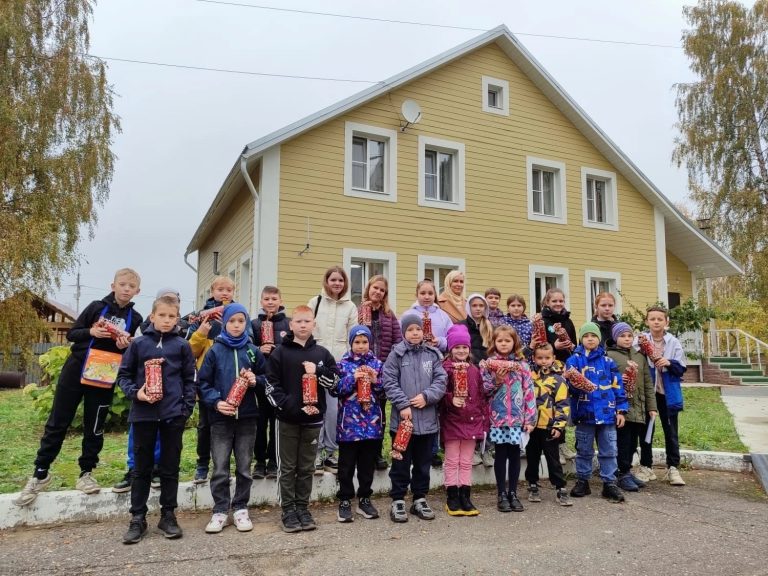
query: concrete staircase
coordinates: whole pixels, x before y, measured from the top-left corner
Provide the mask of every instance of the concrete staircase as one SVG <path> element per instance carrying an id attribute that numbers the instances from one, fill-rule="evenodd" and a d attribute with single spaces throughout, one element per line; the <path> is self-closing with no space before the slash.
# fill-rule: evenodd
<path id="1" fill-rule="evenodd" d="M 726 384 L 763 385 L 768 386 L 768 377 L 756 366 L 739 357 L 721 357 L 713 356 L 703 363 L 703 375 L 704 381 L 716 384 Z"/>

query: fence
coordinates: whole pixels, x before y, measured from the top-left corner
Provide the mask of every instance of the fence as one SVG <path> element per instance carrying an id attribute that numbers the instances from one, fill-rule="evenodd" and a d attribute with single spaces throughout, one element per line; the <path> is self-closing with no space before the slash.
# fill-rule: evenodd
<path id="1" fill-rule="evenodd" d="M 4 372 L 14 373 L 23 375 L 23 384 L 25 385 L 33 382 L 39 383 L 43 375 L 42 370 L 39 364 L 38 360 L 40 356 L 52 348 L 62 344 L 54 343 L 37 343 L 32 345 L 32 349 L 33 357 L 25 368 L 22 364 L 21 352 L 17 350 L 11 353 L 10 359 L 6 362 L 5 358 L 0 353 L 0 365 Z"/>

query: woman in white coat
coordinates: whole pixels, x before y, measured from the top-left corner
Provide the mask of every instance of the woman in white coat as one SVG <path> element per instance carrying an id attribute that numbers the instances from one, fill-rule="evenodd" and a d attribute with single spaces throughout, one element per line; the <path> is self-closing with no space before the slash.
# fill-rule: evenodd
<path id="1" fill-rule="evenodd" d="M 349 276 L 341 266 L 333 266 L 326 271 L 323 278 L 323 287 L 321 293 L 310 300 L 308 305 L 315 313 L 316 326 L 313 335 L 317 343 L 328 349 L 338 362 L 349 348 L 348 335 L 351 328 L 357 324 L 358 316 L 357 309 L 350 296 Z M 326 470 L 336 474 L 338 465 L 335 453 L 338 449 L 336 434 L 338 403 L 337 399 L 330 396 L 327 390 L 327 407 L 318 445 L 318 454 L 316 460 L 316 471 Z"/>

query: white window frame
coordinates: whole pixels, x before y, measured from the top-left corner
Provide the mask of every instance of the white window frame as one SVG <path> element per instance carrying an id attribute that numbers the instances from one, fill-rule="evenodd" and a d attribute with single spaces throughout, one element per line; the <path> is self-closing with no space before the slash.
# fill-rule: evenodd
<path id="1" fill-rule="evenodd" d="M 558 284 L 558 288 L 561 288 L 566 295 L 569 294 L 569 269 L 565 267 L 559 267 L 543 265 L 529 264 L 529 302 L 528 313 L 529 317 L 535 313 L 538 303 L 536 300 L 536 282 L 538 277 L 543 276 L 556 276 L 562 278 L 562 286 Z"/>
<path id="2" fill-rule="evenodd" d="M 621 273 L 611 271 L 593 270 L 587 269 L 585 272 L 585 311 L 587 319 L 591 319 L 593 315 L 592 307 L 593 303 L 593 299 L 591 289 L 592 280 L 607 281 L 612 284 L 610 291 L 614 296 L 616 304 L 614 313 L 618 316 L 622 311 L 622 300 L 620 295 L 621 285 Z"/>
<path id="3" fill-rule="evenodd" d="M 389 304 L 391 309 L 395 310 L 397 302 L 397 252 L 391 252 L 352 248 L 343 248 L 342 265 L 351 280 L 351 276 L 352 260 L 364 260 L 374 262 L 379 262 L 384 264 L 384 276 L 387 278 L 389 287 L 388 298 Z"/>
<path id="4" fill-rule="evenodd" d="M 252 270 L 251 253 L 246 253 L 239 258 L 239 269 L 238 288 L 239 294 L 238 301 L 241 303 L 251 312 L 252 296 L 251 292 Z M 244 273 L 243 267 L 247 265 L 248 267 L 247 273 Z"/>
<path id="5" fill-rule="evenodd" d="M 345 129 L 344 193 L 346 196 L 392 202 L 397 202 L 397 132 L 394 130 L 351 122 L 345 122 Z M 377 139 L 385 141 L 384 192 L 378 192 L 353 188 L 352 164 L 353 160 L 353 137 L 360 137 Z"/>
<path id="6" fill-rule="evenodd" d="M 426 269 L 429 267 L 449 267 L 454 268 L 466 275 L 466 264 L 465 259 L 461 258 L 427 255 L 418 255 L 417 260 L 417 283 L 426 278 Z M 436 285 L 436 296 L 442 291 L 442 287 Z"/>
<path id="7" fill-rule="evenodd" d="M 526 156 L 527 190 L 528 218 L 530 220 L 559 224 L 567 224 L 566 168 L 565 163 L 558 161 L 530 156 Z M 554 173 L 554 195 L 555 215 L 551 216 L 534 212 L 533 192 L 533 178 L 532 171 L 535 169 L 550 171 Z"/>
<path id="8" fill-rule="evenodd" d="M 420 135 L 418 139 L 418 205 L 428 207 L 460 211 L 465 211 L 465 147 L 463 143 L 451 141 Z M 454 201 L 448 201 L 426 198 L 425 173 L 425 154 L 427 149 L 454 155 L 452 188 L 455 194 Z"/>
<path id="9" fill-rule="evenodd" d="M 489 113 L 504 116 L 509 116 L 509 81 L 488 76 L 482 76 L 482 111 Z M 488 92 L 493 89 L 500 95 L 500 106 L 491 106 L 489 101 Z"/>
<path id="10" fill-rule="evenodd" d="M 585 227 L 615 231 L 619 231 L 618 220 L 618 209 L 617 182 L 616 173 L 589 167 L 581 167 L 581 174 L 583 225 Z M 605 206 L 606 222 L 602 223 L 588 220 L 588 213 L 587 181 L 590 178 L 601 180 L 606 183 L 605 197 L 606 195 Z"/>
<path id="11" fill-rule="evenodd" d="M 236 288 L 237 286 L 237 262 L 233 262 L 228 268 L 227 275 L 232 281 Z M 238 293 L 238 297 L 239 299 L 239 295 Z"/>

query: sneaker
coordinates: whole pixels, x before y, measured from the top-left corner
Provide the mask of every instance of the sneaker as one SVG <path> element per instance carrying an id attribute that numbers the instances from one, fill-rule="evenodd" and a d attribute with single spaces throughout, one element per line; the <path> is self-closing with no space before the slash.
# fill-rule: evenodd
<path id="1" fill-rule="evenodd" d="M 154 471 L 153 471 L 150 484 L 152 489 L 159 489 L 161 486 L 161 477 L 160 479 L 159 474 L 156 470 Z"/>
<path id="2" fill-rule="evenodd" d="M 18 497 L 12 502 L 17 506 L 21 507 L 26 506 L 34 502 L 40 492 L 45 490 L 52 479 L 52 477 L 49 472 L 44 479 L 39 479 L 33 476 L 28 481 Z"/>
<path id="3" fill-rule="evenodd" d="M 576 455 L 577 455 L 568 445 L 564 443 L 559 445 L 559 452 L 562 458 L 567 460 L 571 460 L 575 459 Z"/>
<path id="4" fill-rule="evenodd" d="M 664 480 L 669 482 L 670 485 L 677 486 L 684 486 L 685 483 L 680 474 L 678 469 L 674 466 L 670 466 L 667 470 L 665 475 Z"/>
<path id="5" fill-rule="evenodd" d="M 586 496 L 591 494 L 591 489 L 588 480 L 582 479 L 577 479 L 576 483 L 574 487 L 570 492 L 570 496 L 578 498 Z"/>
<path id="6" fill-rule="evenodd" d="M 162 531 L 167 539 L 175 539 L 183 537 L 183 532 L 181 528 L 178 524 L 177 520 L 173 511 L 167 511 L 161 512 L 161 518 L 157 525 L 158 529 Z"/>
<path id="7" fill-rule="evenodd" d="M 133 470 L 128 470 L 122 479 L 112 487 L 112 493 L 123 493 L 130 492 L 132 487 L 133 474 Z"/>
<path id="8" fill-rule="evenodd" d="M 376 470 L 386 470 L 388 467 L 388 463 L 386 459 L 381 455 L 379 455 L 376 460 L 376 462 L 375 466 Z"/>
<path id="9" fill-rule="evenodd" d="M 499 494 L 497 501 L 497 510 L 504 513 L 511 512 L 512 510 L 506 493 L 501 493 L 503 494 Z"/>
<path id="10" fill-rule="evenodd" d="M 281 519 L 282 530 L 287 533 L 296 533 L 302 531 L 302 527 L 295 510 L 290 509 L 283 512 Z"/>
<path id="11" fill-rule="evenodd" d="M 322 454 L 319 450 L 315 459 L 315 468 L 314 475 L 323 475 L 324 471 L 323 458 Z"/>
<path id="12" fill-rule="evenodd" d="M 93 477 L 90 472 L 84 472 L 78 479 L 76 483 L 76 489 L 81 491 L 86 494 L 95 494 L 100 492 L 101 488 L 97 481 Z"/>
<path id="13" fill-rule="evenodd" d="M 639 487 L 634 481 L 630 473 L 625 473 L 620 476 L 617 483 L 620 489 L 627 492 L 639 492 Z"/>
<path id="14" fill-rule="evenodd" d="M 524 506 L 522 504 L 517 496 L 515 492 L 509 492 L 508 496 L 508 500 L 510 505 L 511 510 L 515 512 L 521 512 L 525 510 Z"/>
<path id="15" fill-rule="evenodd" d="M 435 517 L 434 511 L 430 508 L 425 498 L 419 498 L 414 501 L 410 509 L 410 513 L 415 515 L 423 520 L 433 520 Z"/>
<path id="16" fill-rule="evenodd" d="M 123 535 L 123 544 L 134 544 L 139 542 L 147 532 L 147 523 L 145 517 L 142 515 L 134 515 L 130 522 L 128 531 Z"/>
<path id="17" fill-rule="evenodd" d="M 625 497 L 619 488 L 615 483 L 609 482 L 603 484 L 602 496 L 612 503 L 620 503 L 625 501 Z"/>
<path id="18" fill-rule="evenodd" d="M 528 502 L 541 502 L 541 497 L 539 488 L 538 484 L 529 484 L 528 489 Z"/>
<path id="19" fill-rule="evenodd" d="M 203 484 L 207 482 L 208 472 L 208 467 L 197 467 L 195 473 L 193 481 L 194 484 Z"/>
<path id="20" fill-rule="evenodd" d="M 262 462 L 258 462 L 253 466 L 252 477 L 255 480 L 266 479 L 266 464 Z"/>
<path id="21" fill-rule="evenodd" d="M 482 453 L 482 463 L 484 467 L 489 468 L 494 466 L 494 458 L 490 450 L 485 451 L 487 452 Z"/>
<path id="22" fill-rule="evenodd" d="M 323 460 L 323 470 L 335 474 L 338 472 L 338 462 L 336 458 L 331 454 Z"/>
<path id="23" fill-rule="evenodd" d="M 639 487 L 637 488 L 643 488 L 647 486 L 647 483 L 643 481 L 636 476 L 630 472 L 630 476 L 635 484 Z"/>
<path id="24" fill-rule="evenodd" d="M 300 524 L 303 531 L 308 531 L 315 530 L 317 526 L 316 522 L 307 508 L 299 508 L 296 512 Z"/>
<path id="25" fill-rule="evenodd" d="M 228 515 L 225 513 L 213 513 L 211 519 L 205 528 L 205 533 L 212 534 L 220 533 L 228 523 Z"/>
<path id="26" fill-rule="evenodd" d="M 473 459 L 472 464 L 473 466 L 480 465 L 483 461 L 482 456 L 478 450 L 475 450 L 473 454 Z"/>
<path id="27" fill-rule="evenodd" d="M 356 511 L 356 513 L 360 515 L 366 519 L 374 519 L 379 518 L 379 512 L 371 502 L 370 498 L 360 498 L 358 501 L 358 505 Z"/>
<path id="28" fill-rule="evenodd" d="M 391 520 L 396 523 L 404 523 L 408 522 L 408 517 L 406 509 L 404 500 L 394 500 L 391 505 L 390 516 Z"/>
<path id="29" fill-rule="evenodd" d="M 443 459 L 438 455 L 440 454 L 436 454 L 432 456 L 431 462 L 431 466 L 437 468 L 441 468 L 443 464 Z"/>
<path id="30" fill-rule="evenodd" d="M 337 517 L 337 521 L 341 523 L 350 523 L 354 521 L 350 500 L 342 500 L 339 504 L 338 508 Z"/>
<path id="31" fill-rule="evenodd" d="M 238 509 L 233 514 L 233 518 L 236 529 L 240 532 L 247 532 L 253 530 L 253 525 L 249 516 L 249 513 L 247 509 Z"/>
<path id="32" fill-rule="evenodd" d="M 268 461 L 266 469 L 266 479 L 276 479 L 277 477 L 278 469 L 276 463 L 272 461 Z"/>
<path id="33" fill-rule="evenodd" d="M 556 495 L 556 501 L 562 506 L 573 506 L 573 501 L 571 500 L 567 491 L 564 487 L 557 490 Z"/>

